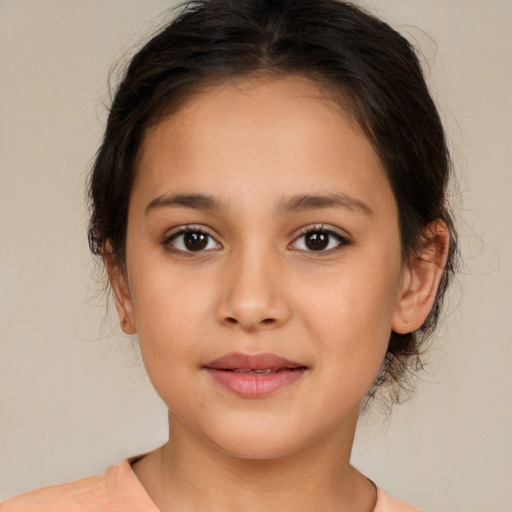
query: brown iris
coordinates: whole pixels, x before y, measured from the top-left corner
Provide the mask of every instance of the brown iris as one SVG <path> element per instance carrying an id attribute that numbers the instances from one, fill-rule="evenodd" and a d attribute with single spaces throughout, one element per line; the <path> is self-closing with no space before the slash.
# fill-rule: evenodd
<path id="1" fill-rule="evenodd" d="M 312 232 L 305 235 L 305 243 L 308 248 L 313 251 L 323 250 L 328 246 L 329 242 L 329 235 L 324 232 L 318 231 L 316 232 Z"/>
<path id="2" fill-rule="evenodd" d="M 202 250 L 207 246 L 208 242 L 208 235 L 200 232 L 189 232 L 184 234 L 184 243 L 188 250 L 193 251 L 198 251 Z"/>

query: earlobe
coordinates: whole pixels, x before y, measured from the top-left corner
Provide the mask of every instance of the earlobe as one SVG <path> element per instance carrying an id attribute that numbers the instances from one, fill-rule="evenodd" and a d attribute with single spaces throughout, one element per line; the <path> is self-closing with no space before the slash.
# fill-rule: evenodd
<path id="1" fill-rule="evenodd" d="M 126 273 L 115 260 L 114 254 L 111 245 L 107 242 L 102 252 L 103 260 L 108 273 L 121 329 L 127 334 L 131 335 L 136 333 L 136 328 L 132 301 Z"/>
<path id="2" fill-rule="evenodd" d="M 450 240 L 449 229 L 443 221 L 437 220 L 425 228 L 422 244 L 418 251 L 412 255 L 404 270 L 402 283 L 392 324 L 392 330 L 400 334 L 405 334 L 420 328 L 430 312 L 434 303 L 441 278 L 445 268 L 448 256 Z"/>

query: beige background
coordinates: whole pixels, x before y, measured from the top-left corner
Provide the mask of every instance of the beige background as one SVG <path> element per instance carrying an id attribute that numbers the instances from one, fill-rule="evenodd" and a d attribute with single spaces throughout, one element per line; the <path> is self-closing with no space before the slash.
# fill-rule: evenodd
<path id="1" fill-rule="evenodd" d="M 166 439 L 166 414 L 138 364 L 132 364 L 130 343 L 120 336 L 103 337 L 100 331 L 104 310 L 85 242 L 86 218 L 83 197 L 86 174 L 100 138 L 108 99 L 107 77 L 112 61 L 130 55 L 140 36 L 157 29 L 162 11 L 173 3 L 154 0 L 0 0 L 0 499 L 36 487 L 104 471 L 106 465 L 157 446 Z M 461 238 L 466 264 L 450 304 L 453 311 L 440 331 L 429 372 L 424 378 L 414 402 L 396 409 L 388 424 L 375 415 L 359 433 L 354 456 L 354 463 L 389 492 L 433 512 L 512 511 L 509 489 L 512 476 L 512 342 L 508 323 L 512 315 L 512 170 L 511 166 L 512 124 L 512 2 L 508 0 L 369 0 L 364 2 L 423 48 L 428 76 L 448 128 L 460 183 L 454 199 L 462 217 Z"/>

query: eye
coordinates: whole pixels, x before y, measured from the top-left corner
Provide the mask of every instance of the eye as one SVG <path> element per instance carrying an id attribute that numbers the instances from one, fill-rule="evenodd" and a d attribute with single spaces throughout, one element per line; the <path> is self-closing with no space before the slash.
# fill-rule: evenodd
<path id="1" fill-rule="evenodd" d="M 212 236 L 203 229 L 192 227 L 187 227 L 185 228 L 173 233 L 166 238 L 164 242 L 165 247 L 172 252 L 181 252 L 185 253 L 198 252 L 202 252 L 208 250 L 221 248 L 221 246 Z"/>
<path id="2" fill-rule="evenodd" d="M 326 252 L 334 250 L 350 244 L 350 241 L 342 235 L 331 230 L 321 227 L 319 228 L 311 228 L 301 234 L 291 245 L 292 248 L 298 250 L 312 252 Z"/>

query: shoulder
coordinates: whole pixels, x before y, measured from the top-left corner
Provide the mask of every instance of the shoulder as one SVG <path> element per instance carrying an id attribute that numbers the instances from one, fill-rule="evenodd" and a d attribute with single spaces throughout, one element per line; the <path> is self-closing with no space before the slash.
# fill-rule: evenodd
<path id="1" fill-rule="evenodd" d="M 422 511 L 401 501 L 397 499 L 387 495 L 382 489 L 378 488 L 377 491 L 377 503 L 374 512 L 422 512 Z"/>
<path id="2" fill-rule="evenodd" d="M 44 488 L 14 497 L 0 504 L 0 512 L 99 512 L 132 511 L 159 512 L 159 510 L 148 495 L 132 469 L 131 463 L 141 456 L 130 459 L 125 459 L 118 465 L 109 466 L 104 474 L 85 478 L 68 483 Z"/>
<path id="3" fill-rule="evenodd" d="M 0 512 L 39 512 L 78 512 L 95 510 L 99 507 L 106 512 L 114 510 L 108 491 L 104 474 L 85 478 L 72 482 L 43 488 L 17 496 L 0 503 Z"/>

